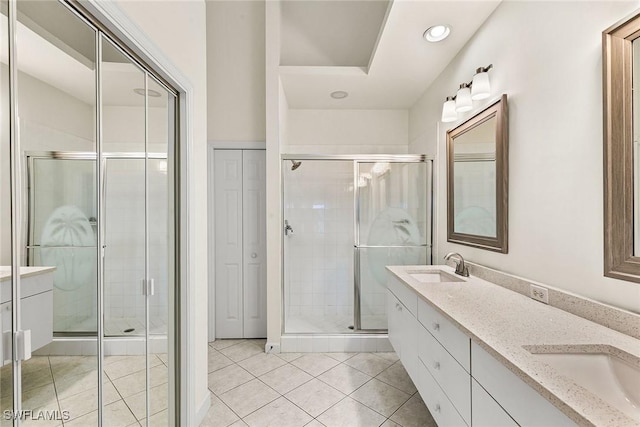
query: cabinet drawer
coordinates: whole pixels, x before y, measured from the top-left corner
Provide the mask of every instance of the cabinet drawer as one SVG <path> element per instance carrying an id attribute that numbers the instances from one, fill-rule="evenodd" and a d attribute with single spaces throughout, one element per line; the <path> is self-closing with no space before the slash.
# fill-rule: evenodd
<path id="1" fill-rule="evenodd" d="M 444 348 L 430 333 L 420 326 L 419 328 L 418 347 L 419 358 L 445 393 L 467 424 L 471 424 L 471 406 L 470 375 L 462 367 Z"/>
<path id="2" fill-rule="evenodd" d="M 392 274 L 388 274 L 389 278 L 387 282 L 388 288 L 399 300 L 413 315 L 417 317 L 417 301 L 418 299 L 417 294 L 406 285 L 402 283 L 396 278 Z"/>
<path id="3" fill-rule="evenodd" d="M 576 426 L 571 420 L 558 409 L 496 359 L 475 343 L 472 343 L 471 352 L 473 369 L 471 374 L 478 382 L 504 409 L 519 425 L 528 426 L 552 426 L 556 427 L 567 426 Z"/>
<path id="4" fill-rule="evenodd" d="M 472 379 L 472 398 L 473 402 L 472 423 L 472 427 L 518 427 L 518 425 L 504 410 L 477 382 L 475 379 Z"/>
<path id="5" fill-rule="evenodd" d="M 422 398 L 433 417 L 439 427 L 447 427 L 445 426 L 459 427 L 468 425 L 460 415 L 432 376 L 422 362 L 418 361 L 418 380 L 416 385 Z"/>
<path id="6" fill-rule="evenodd" d="M 470 338 L 468 337 L 435 309 L 421 299 L 417 300 L 418 308 L 418 320 L 437 340 L 460 364 L 467 372 L 470 372 Z"/>

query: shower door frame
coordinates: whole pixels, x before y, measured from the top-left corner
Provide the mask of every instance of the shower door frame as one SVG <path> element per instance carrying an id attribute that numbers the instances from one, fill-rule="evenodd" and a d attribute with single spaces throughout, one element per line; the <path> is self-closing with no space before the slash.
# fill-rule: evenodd
<path id="1" fill-rule="evenodd" d="M 427 191 L 431 193 L 430 203 L 427 207 L 427 214 L 430 219 L 428 226 L 428 231 L 431 238 L 423 247 L 432 252 L 434 223 L 433 225 L 434 211 L 433 195 L 434 187 L 434 157 L 422 154 L 376 154 L 336 155 L 314 154 L 281 154 L 280 161 L 351 161 L 353 165 L 353 182 L 354 186 L 353 197 L 353 222 L 354 226 L 353 247 L 353 254 L 354 260 L 353 267 L 354 307 L 353 332 L 347 335 L 370 334 L 386 334 L 389 329 L 361 329 L 360 273 L 359 269 L 360 265 L 358 250 L 362 247 L 369 248 L 373 246 L 363 246 L 359 244 L 359 229 L 360 225 L 359 216 L 359 189 L 358 184 L 359 164 L 364 163 L 386 162 L 391 163 L 421 163 L 430 164 L 430 180 L 424 185 L 431 184 Z M 318 333 L 312 332 L 304 332 L 286 333 L 285 280 L 285 235 L 281 232 L 281 299 L 282 303 L 281 318 L 281 335 L 313 335 Z M 281 226 L 284 227 L 285 198 L 285 183 L 284 168 L 281 167 Z M 338 332 L 322 332 L 322 335 L 346 335 Z"/>
<path id="2" fill-rule="evenodd" d="M 35 193 L 34 189 L 35 179 L 35 172 L 34 161 L 39 159 L 48 160 L 96 160 L 99 156 L 93 152 L 59 151 L 27 151 L 24 156 L 25 165 L 23 169 L 25 173 L 26 191 L 27 195 L 24 210 L 26 214 L 25 229 L 23 234 L 26 238 L 23 263 L 28 266 L 32 260 L 30 255 L 33 250 L 41 247 L 34 244 L 33 230 L 35 222 L 34 212 L 35 202 Z M 105 198 L 98 204 L 103 210 L 106 205 L 106 185 L 107 161 L 111 159 L 140 160 L 152 159 L 163 160 L 168 160 L 168 153 L 120 152 L 105 152 L 100 155 L 102 165 L 98 168 L 96 163 L 95 173 L 101 173 L 102 190 L 96 193 L 96 199 L 102 194 Z M 54 329 L 54 337 L 89 337 L 98 336 L 98 331 L 56 332 Z M 103 316 L 104 307 L 98 307 L 98 316 Z M 108 335 L 103 332 L 103 338 L 112 338 L 116 335 Z M 103 244 L 102 251 L 102 257 L 107 246 Z M 133 336 L 137 338 L 144 338 L 144 336 Z M 96 241 L 96 249 L 100 248 Z"/>

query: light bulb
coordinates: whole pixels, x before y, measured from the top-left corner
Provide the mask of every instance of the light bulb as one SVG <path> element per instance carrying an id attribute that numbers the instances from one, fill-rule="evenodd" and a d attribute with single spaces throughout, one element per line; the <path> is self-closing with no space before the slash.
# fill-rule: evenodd
<path id="1" fill-rule="evenodd" d="M 472 104 L 471 93 L 468 84 L 462 83 L 456 95 L 455 105 L 455 109 L 457 113 L 470 111 L 473 107 Z"/>
<path id="2" fill-rule="evenodd" d="M 453 97 L 447 97 L 445 103 L 443 104 L 442 117 L 442 122 L 452 122 L 457 119 L 457 115 L 455 106 L 455 102 Z"/>

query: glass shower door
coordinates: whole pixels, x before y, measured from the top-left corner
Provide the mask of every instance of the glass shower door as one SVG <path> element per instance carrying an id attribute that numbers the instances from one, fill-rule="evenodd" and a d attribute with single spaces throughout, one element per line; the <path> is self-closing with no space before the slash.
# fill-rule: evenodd
<path id="1" fill-rule="evenodd" d="M 355 257 L 356 261 L 356 327 L 360 330 L 387 330 L 386 301 L 387 265 L 409 265 L 430 263 L 431 221 L 430 202 L 431 186 L 431 164 L 423 162 L 357 162 L 357 188 Z"/>
<path id="2" fill-rule="evenodd" d="M 53 331 L 57 334 L 73 334 L 84 333 L 97 334 L 97 260 L 96 193 L 95 156 L 88 153 L 86 158 L 67 159 L 49 158 L 27 155 L 27 162 L 29 174 L 29 211 L 27 263 L 31 266 L 55 266 L 53 285 Z"/>

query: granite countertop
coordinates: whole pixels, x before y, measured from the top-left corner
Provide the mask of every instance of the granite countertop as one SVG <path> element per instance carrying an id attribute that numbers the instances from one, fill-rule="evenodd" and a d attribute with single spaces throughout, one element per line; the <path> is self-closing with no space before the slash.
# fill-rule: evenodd
<path id="1" fill-rule="evenodd" d="M 43 274 L 55 271 L 56 267 L 52 266 L 43 266 L 45 267 L 38 266 L 33 267 L 20 267 L 20 277 L 25 278 L 36 275 Z M 11 276 L 11 267 L 7 266 L 0 266 L 0 281 L 8 280 Z"/>
<path id="2" fill-rule="evenodd" d="M 622 350 L 627 361 L 640 368 L 640 340 L 551 306 L 544 304 L 500 286 L 475 277 L 462 278 L 465 282 L 433 283 L 420 283 L 408 273 L 431 270 L 442 270 L 453 274 L 454 268 L 445 265 L 424 266 L 395 266 L 387 267 L 390 272 L 412 289 L 423 299 L 455 324 L 473 340 L 579 425 L 614 426 L 639 426 L 637 422 L 538 359 L 527 348 L 534 349 L 536 353 L 547 352 L 558 352 L 571 346 L 572 351 L 599 352 Z"/>

